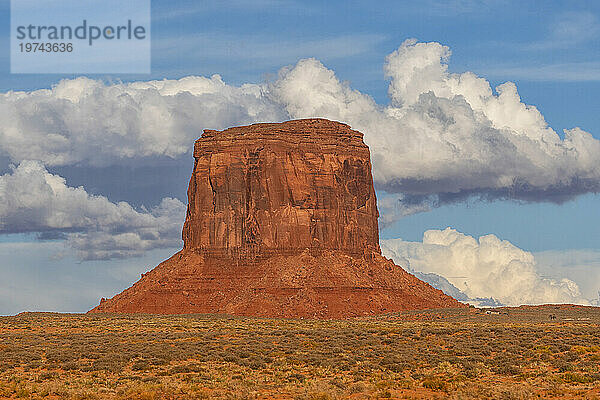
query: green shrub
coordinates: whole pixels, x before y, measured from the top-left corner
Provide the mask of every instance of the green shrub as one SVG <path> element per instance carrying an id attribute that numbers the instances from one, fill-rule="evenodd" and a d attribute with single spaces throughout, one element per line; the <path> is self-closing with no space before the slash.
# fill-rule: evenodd
<path id="1" fill-rule="evenodd" d="M 422 386 L 425 388 L 438 391 L 446 391 L 448 388 L 448 384 L 444 381 L 439 378 L 435 377 L 428 377 L 430 378 L 425 378 L 422 383 Z"/>

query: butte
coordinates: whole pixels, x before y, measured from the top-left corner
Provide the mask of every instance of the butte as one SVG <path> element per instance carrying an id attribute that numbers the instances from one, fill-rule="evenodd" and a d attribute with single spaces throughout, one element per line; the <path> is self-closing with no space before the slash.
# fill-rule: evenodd
<path id="1" fill-rule="evenodd" d="M 377 205 L 371 170 L 370 153 L 361 133 L 344 124 L 323 119 L 305 119 L 278 123 L 264 123 L 232 128 L 221 131 L 205 130 L 194 146 L 194 167 L 188 190 L 188 208 L 182 235 L 184 244 L 183 249 L 141 277 L 134 285 L 111 299 L 103 299 L 91 312 L 176 314 L 183 313 L 213 313 L 269 317 L 339 318 L 417 309 L 460 307 L 464 305 L 413 276 L 380 254 Z"/>

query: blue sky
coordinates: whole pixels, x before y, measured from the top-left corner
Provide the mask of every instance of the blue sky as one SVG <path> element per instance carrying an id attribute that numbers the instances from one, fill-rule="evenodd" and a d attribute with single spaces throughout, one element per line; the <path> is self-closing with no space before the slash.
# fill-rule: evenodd
<path id="1" fill-rule="evenodd" d="M 210 76 L 218 73 L 228 85 L 274 81 L 281 67 L 294 64 L 301 58 L 314 57 L 334 72 L 338 78 L 383 105 L 388 103 L 388 82 L 383 76 L 384 59 L 408 38 L 415 38 L 422 42 L 438 42 L 452 49 L 449 72 L 471 71 L 488 80 L 493 87 L 508 81 L 514 82 L 524 103 L 536 106 L 550 126 L 561 135 L 563 130 L 579 127 L 600 139 L 600 4 L 595 1 L 471 1 L 467 0 L 406 2 L 313 1 L 236 0 L 212 3 L 191 1 L 152 1 L 152 73 L 148 75 L 89 75 L 94 79 L 110 82 L 181 78 L 190 75 Z M 420 241 L 425 230 L 452 227 L 466 234 L 476 236 L 492 233 L 527 251 L 537 252 L 580 249 L 600 250 L 600 195 L 589 193 L 563 204 L 473 200 L 447 205 L 403 218 L 382 230 L 381 237 Z M 65 177 L 68 186 L 83 186 L 89 193 L 105 195 L 111 201 L 126 201 L 135 207 L 157 205 L 162 197 L 169 195 L 184 202 L 192 161 L 188 154 L 175 161 L 165 157 L 147 163 L 152 171 L 125 165 L 96 167 L 47 166 L 50 172 Z M 107 271 L 125 267 L 125 261 L 77 261 L 70 254 L 64 257 L 67 266 L 61 267 L 43 257 L 22 259 L 7 252 L 2 269 L 19 270 L 18 278 L 50 268 L 57 268 L 57 276 L 83 281 L 88 277 L 98 277 L 103 265 Z M 9 1 L 3 0 L 0 4 L 0 46 L 6 50 L 0 54 L 0 92 L 49 88 L 70 75 L 10 74 L 8 53 L 9 33 Z M 101 284 L 107 298 L 131 282 L 132 278 L 172 254 L 172 247 L 128 259 L 129 272 Z M 81 311 L 92 305 L 92 296 L 78 302 L 48 303 L 48 310 Z M 143 188 L 138 177 L 150 178 L 154 174 L 168 174 L 160 191 L 153 187 Z M 1 242 L 37 242 L 34 234 L 0 236 Z M 44 308 L 43 299 L 36 304 L 24 302 L 4 307 L 5 312 L 15 312 L 19 307 Z M 62 245 L 59 240 L 44 243 L 43 254 L 48 254 L 48 247 Z M 0 154 L 2 173 L 9 171 L 9 161 Z M 43 279 L 38 282 L 40 291 L 44 291 Z"/>

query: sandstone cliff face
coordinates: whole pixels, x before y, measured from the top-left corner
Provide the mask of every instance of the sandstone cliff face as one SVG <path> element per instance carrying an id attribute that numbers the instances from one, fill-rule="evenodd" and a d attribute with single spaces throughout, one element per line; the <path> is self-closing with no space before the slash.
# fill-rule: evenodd
<path id="1" fill-rule="evenodd" d="M 220 313 L 274 317 L 299 317 L 338 318 L 414 309 L 460 307 L 464 305 L 421 281 L 381 255 L 378 240 L 377 208 L 368 147 L 363 143 L 362 134 L 341 123 L 320 119 L 308 119 L 275 124 L 259 124 L 220 131 L 206 131 L 196 143 L 194 151 L 195 164 L 188 191 L 189 203 L 183 232 L 184 248 L 141 278 L 135 285 L 109 300 L 104 300 L 90 312 L 163 313 Z"/>
<path id="2" fill-rule="evenodd" d="M 258 254 L 297 254 L 307 248 L 341 250 L 350 254 L 361 254 L 366 249 L 378 251 L 378 214 L 372 181 L 369 149 L 363 142 L 361 133 L 353 130 L 349 126 L 326 120 L 315 119 L 292 121 L 282 124 L 259 124 L 229 129 L 221 132 L 206 131 L 196 143 L 194 151 L 195 165 L 188 191 L 189 204 L 183 235 L 184 249 L 198 249 L 216 254 L 246 257 Z"/>

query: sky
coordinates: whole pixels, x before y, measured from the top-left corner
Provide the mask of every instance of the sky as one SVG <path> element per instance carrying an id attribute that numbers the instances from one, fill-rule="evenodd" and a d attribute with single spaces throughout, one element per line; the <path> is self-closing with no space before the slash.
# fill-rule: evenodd
<path id="1" fill-rule="evenodd" d="M 396 2 L 239 0 L 216 2 L 152 1 L 152 74 L 69 75 L 9 73 L 9 1 L 1 0 L 0 7 L 0 102 L 0 272 L 0 315 L 35 310 L 83 312 L 97 304 L 100 297 L 111 297 L 180 248 L 180 230 L 187 202 L 186 191 L 193 164 L 191 148 L 203 129 L 221 129 L 239 124 L 316 116 L 340 120 L 363 132 L 372 152 L 375 182 L 382 214 L 380 235 L 393 259 L 410 270 L 440 275 L 471 298 L 493 298 L 507 304 L 563 302 L 594 303 L 600 289 L 600 100 L 600 5 L 594 1 L 446 1 Z"/>

